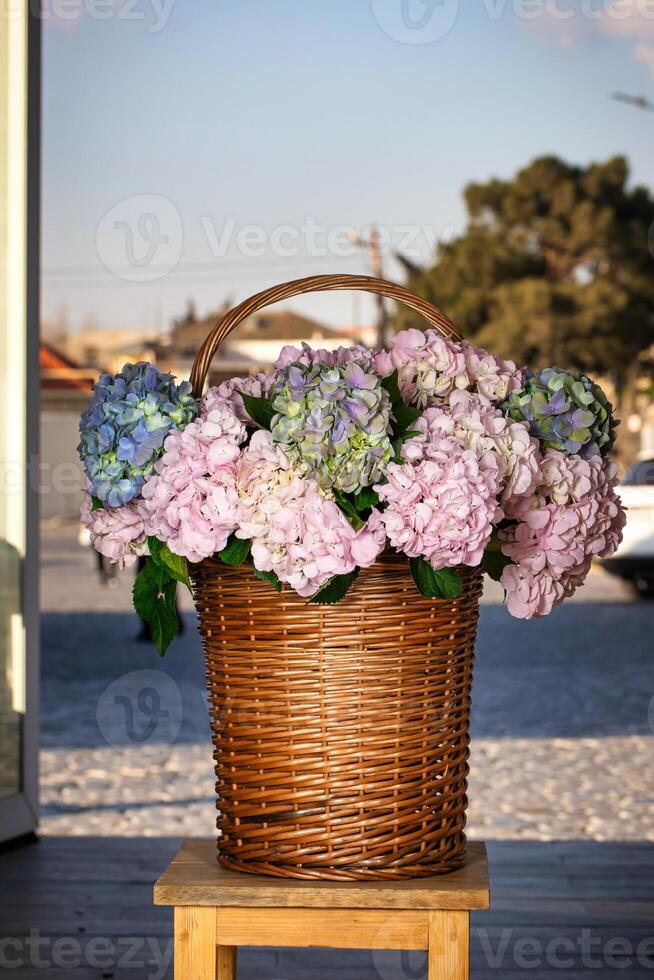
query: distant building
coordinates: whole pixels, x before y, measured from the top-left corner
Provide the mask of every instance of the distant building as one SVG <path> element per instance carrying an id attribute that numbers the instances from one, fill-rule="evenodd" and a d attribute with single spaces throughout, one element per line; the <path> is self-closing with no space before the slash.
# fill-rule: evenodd
<path id="1" fill-rule="evenodd" d="M 72 333 L 51 329 L 46 334 L 61 355 L 97 374 L 104 369 L 115 373 L 128 361 L 149 360 L 180 378 L 188 378 L 196 355 L 204 340 L 228 310 L 228 305 L 207 316 L 197 317 L 192 303 L 185 314 L 174 321 L 170 330 L 160 334 L 132 329 L 89 327 Z M 300 346 L 303 342 L 330 350 L 358 343 L 374 346 L 375 329 L 362 327 L 339 330 L 287 308 L 260 312 L 246 319 L 221 347 L 212 364 L 211 377 L 212 383 L 226 378 L 269 369 L 286 343 Z"/>
<path id="2" fill-rule="evenodd" d="M 79 415 L 87 403 L 97 371 L 82 367 L 49 342 L 41 341 L 39 350 L 41 410 L 40 417 L 40 464 L 38 484 L 41 518 L 77 518 L 82 498 L 83 474 L 76 450 L 79 439 Z"/>
<path id="3" fill-rule="evenodd" d="M 128 328 L 113 328 L 89 327 L 70 333 L 43 332 L 47 339 L 62 355 L 69 358 L 85 368 L 91 369 L 95 377 L 103 371 L 118 372 L 127 361 L 148 360 L 158 362 L 158 355 L 162 345 L 159 336 L 143 330 Z"/>
<path id="4" fill-rule="evenodd" d="M 348 341 L 352 344 L 361 344 L 366 347 L 373 349 L 377 347 L 378 333 L 378 326 L 363 326 L 344 328 L 339 331 L 339 335 L 342 339 L 343 346 L 348 346 Z"/>
<path id="5" fill-rule="evenodd" d="M 288 343 L 298 347 L 304 342 L 312 346 L 332 350 L 340 346 L 349 346 L 361 339 L 354 336 L 354 331 L 345 331 L 333 328 L 289 309 L 257 312 L 241 323 L 223 344 L 217 353 L 211 368 L 211 384 L 233 376 L 269 369 L 277 358 L 281 348 Z M 174 322 L 168 338 L 167 350 L 162 352 L 162 361 L 180 377 L 188 377 L 196 354 L 203 342 L 227 311 L 227 307 L 207 317 L 196 318 L 191 307 L 187 314 Z"/>
<path id="6" fill-rule="evenodd" d="M 96 372 L 91 368 L 81 368 L 79 364 L 68 357 L 52 344 L 42 340 L 39 346 L 41 408 L 54 407 L 59 408 L 64 404 L 75 403 L 75 407 L 84 405 L 91 391 Z"/>

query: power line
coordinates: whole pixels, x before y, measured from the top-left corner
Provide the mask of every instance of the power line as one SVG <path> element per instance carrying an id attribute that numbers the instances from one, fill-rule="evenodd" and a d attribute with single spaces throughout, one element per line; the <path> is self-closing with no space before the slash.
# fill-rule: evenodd
<path id="1" fill-rule="evenodd" d="M 152 274 L 158 272 L 155 266 L 144 268 L 144 279 L 130 278 L 134 271 L 133 267 L 126 267 L 122 270 L 110 271 L 102 267 L 84 266 L 42 267 L 42 278 L 52 287 L 64 285 L 68 288 L 87 288 L 98 284 L 102 288 L 114 286 L 161 284 L 177 285 L 187 282 L 210 282 L 211 279 L 256 278 L 264 274 L 271 274 L 307 271 L 314 271 L 316 262 L 326 263 L 326 257 L 315 257 L 313 261 L 309 259 L 296 263 L 287 261 L 282 264 L 268 265 L 265 261 L 258 265 L 241 265 L 237 263 L 180 263 L 160 278 L 151 278 Z M 351 262 L 359 266 L 359 255 L 339 256 L 330 254 L 328 262 Z"/>

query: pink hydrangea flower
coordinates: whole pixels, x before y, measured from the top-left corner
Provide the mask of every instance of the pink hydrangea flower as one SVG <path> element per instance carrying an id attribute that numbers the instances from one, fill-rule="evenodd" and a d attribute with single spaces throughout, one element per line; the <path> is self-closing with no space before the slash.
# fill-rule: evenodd
<path id="1" fill-rule="evenodd" d="M 541 455 L 538 441 L 530 435 L 528 427 L 525 423 L 506 420 L 506 426 L 496 439 L 497 448 L 504 461 L 504 473 L 505 481 L 502 496 L 502 506 L 505 511 L 510 508 L 515 500 L 528 497 L 533 493 L 537 484 L 541 463 Z"/>
<path id="2" fill-rule="evenodd" d="M 281 581 L 287 583 L 301 596 L 310 597 L 333 576 L 350 573 L 358 565 L 371 565 L 386 543 L 377 520 L 373 519 L 360 532 L 355 532 L 338 506 L 319 486 L 317 482 L 293 467 L 283 449 L 274 443 L 269 432 L 256 431 L 237 463 L 236 478 L 240 504 L 237 537 L 252 540 L 252 560 L 258 570 L 274 572 Z"/>
<path id="3" fill-rule="evenodd" d="M 415 329 L 409 329 L 396 334 L 389 352 L 382 352 L 375 357 L 375 368 L 382 376 L 386 376 L 396 369 L 398 373 L 398 383 L 404 402 L 423 408 L 443 401 L 453 390 L 468 388 L 469 382 L 464 353 L 460 346 L 440 335 L 437 331 L 430 329 L 423 332 Z"/>
<path id="4" fill-rule="evenodd" d="M 223 549 L 238 523 L 238 496 L 236 488 L 236 461 L 240 453 L 239 445 L 246 437 L 246 427 L 227 406 L 217 406 L 181 431 L 174 431 L 165 439 L 163 456 L 157 461 L 154 473 L 142 490 L 149 533 L 164 541 L 172 552 L 197 562 Z"/>
<path id="5" fill-rule="evenodd" d="M 598 460 L 594 467 L 590 466 L 587 460 L 577 455 L 571 455 L 560 451 L 550 450 L 543 457 L 540 476 L 541 502 L 544 495 L 556 504 L 565 504 L 571 501 L 580 501 L 593 491 L 595 482 L 593 474 L 599 469 L 603 474 L 603 468 Z"/>
<path id="6" fill-rule="evenodd" d="M 205 417 L 212 411 L 225 407 L 229 408 L 244 423 L 252 422 L 245 409 L 240 392 L 260 398 L 267 397 L 273 380 L 273 372 L 267 373 L 260 372 L 243 378 L 234 378 L 223 382 L 219 385 L 208 389 L 200 403 L 200 417 Z"/>
<path id="7" fill-rule="evenodd" d="M 513 502 L 511 516 L 517 519 L 517 523 L 502 531 L 502 552 L 516 564 L 505 568 L 501 580 L 506 592 L 509 611 L 520 618 L 545 615 L 584 582 L 594 557 L 611 557 L 619 545 L 626 517 L 615 491 L 617 480 L 614 464 L 599 457 L 588 459 L 551 450 L 544 457 L 536 495 Z"/>
<path id="8" fill-rule="evenodd" d="M 483 467 L 497 469 L 500 477 L 501 497 L 503 505 L 515 498 L 532 494 L 538 479 L 540 468 L 540 456 L 537 441 L 530 436 L 526 424 L 508 421 L 503 413 L 484 396 L 464 391 L 454 391 L 449 397 L 448 403 L 427 409 L 414 425 L 419 435 L 405 442 L 402 449 L 403 460 L 415 462 L 428 457 L 436 449 L 454 456 L 460 449 L 473 450 L 482 461 Z"/>
<path id="9" fill-rule="evenodd" d="M 523 376 L 514 363 L 494 356 L 481 348 L 476 348 L 465 342 L 459 343 L 445 338 L 432 328 L 425 331 L 410 329 L 395 335 L 390 351 L 382 351 L 374 357 L 375 370 L 384 378 L 397 369 L 399 387 L 405 402 L 421 408 L 437 405 L 446 400 L 453 391 L 467 389 L 475 390 L 493 403 L 501 402 L 510 394 L 520 389 Z"/>
<path id="10" fill-rule="evenodd" d="M 141 500 L 135 500 L 116 508 L 100 508 L 92 510 L 90 494 L 85 492 L 81 508 L 81 522 L 89 531 L 92 545 L 101 554 L 122 568 L 134 565 L 139 557 L 147 554 L 147 539 Z"/>
<path id="11" fill-rule="evenodd" d="M 523 372 L 517 369 L 515 364 L 511 361 L 506 361 L 491 354 L 482 348 L 477 348 L 463 341 L 462 346 L 468 375 L 471 384 L 479 393 L 495 403 L 504 401 L 508 396 L 522 387 L 523 381 Z"/>
<path id="12" fill-rule="evenodd" d="M 530 566 L 530 561 L 517 565 L 507 565 L 502 574 L 501 583 L 506 591 L 506 603 L 509 613 L 516 618 L 525 619 L 546 615 L 566 597 L 563 584 L 547 573 L 534 571 Z"/>
<path id="13" fill-rule="evenodd" d="M 381 350 L 373 355 L 373 367 L 377 374 L 382 378 L 389 377 L 395 369 L 391 352 L 385 350 Z"/>
<path id="14" fill-rule="evenodd" d="M 385 527 L 381 514 L 377 509 L 373 509 L 365 525 L 353 537 L 350 542 L 350 554 L 354 564 L 360 567 L 371 567 L 385 548 L 387 539 Z"/>
<path id="15" fill-rule="evenodd" d="M 497 501 L 500 485 L 500 474 L 496 463 L 487 467 L 475 451 L 457 448 L 456 452 L 431 450 L 417 463 L 390 464 L 387 473 L 389 483 L 375 487 L 380 499 L 388 504 L 381 516 L 391 545 L 411 557 L 425 557 L 436 569 L 461 564 L 474 566 L 479 564 L 495 523 L 501 513 Z"/>

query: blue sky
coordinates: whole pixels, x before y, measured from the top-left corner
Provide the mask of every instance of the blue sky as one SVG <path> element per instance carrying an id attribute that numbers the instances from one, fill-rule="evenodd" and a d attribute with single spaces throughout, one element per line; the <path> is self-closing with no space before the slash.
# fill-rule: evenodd
<path id="1" fill-rule="evenodd" d="M 442 0 L 242 0 L 85 0 L 61 10 L 53 0 L 45 25 L 43 205 L 44 318 L 51 320 L 65 306 L 73 329 L 93 318 L 103 326 L 156 327 L 166 324 L 193 296 L 201 313 L 281 280 L 319 272 L 368 272 L 367 253 L 347 247 L 343 225 L 361 232 L 373 221 L 416 259 L 427 260 L 436 238 L 455 234 L 465 223 L 461 193 L 466 181 L 509 175 L 535 156 L 552 152 L 579 164 L 624 152 L 631 161 L 634 181 L 654 186 L 654 116 L 608 100 L 613 89 L 644 95 L 654 93 L 654 8 L 645 0 Z M 324 320 L 344 325 L 372 320 L 370 303 L 343 295 L 311 297 L 295 305 Z M 386 275 L 399 278 L 398 265 L 386 258 Z"/>

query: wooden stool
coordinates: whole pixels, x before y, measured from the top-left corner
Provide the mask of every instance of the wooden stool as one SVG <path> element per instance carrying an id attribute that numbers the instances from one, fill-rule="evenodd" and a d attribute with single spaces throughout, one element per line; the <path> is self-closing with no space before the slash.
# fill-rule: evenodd
<path id="1" fill-rule="evenodd" d="M 338 882 L 288 879 L 241 874 L 224 870 L 216 863 L 216 841 L 188 840 L 154 887 L 154 904 L 174 906 L 174 956 L 175 980 L 235 980 L 237 946 L 269 946 L 428 950 L 429 980 L 463 980 L 468 977 L 469 911 L 489 908 L 490 902 L 485 844 L 470 842 L 465 866 L 450 874 L 428 878 L 392 881 Z"/>

